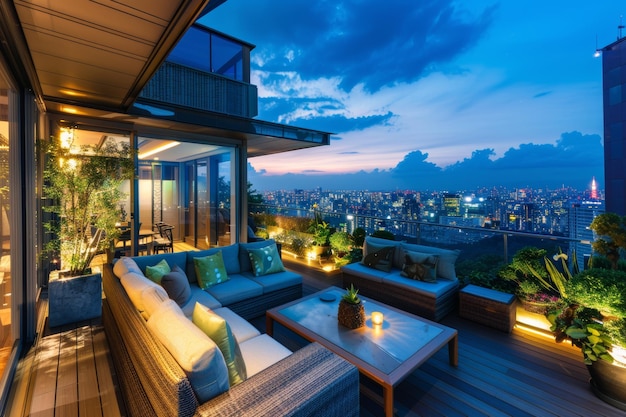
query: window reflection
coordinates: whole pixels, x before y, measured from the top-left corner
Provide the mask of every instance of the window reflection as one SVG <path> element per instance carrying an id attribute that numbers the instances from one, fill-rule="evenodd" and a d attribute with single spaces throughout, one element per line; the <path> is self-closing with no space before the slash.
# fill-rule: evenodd
<path id="1" fill-rule="evenodd" d="M 184 65 L 199 70 L 218 74 L 239 81 L 244 81 L 243 66 L 243 60 L 244 48 L 241 44 L 199 26 L 192 26 L 167 58 L 168 61 Z"/>
<path id="2" fill-rule="evenodd" d="M 9 92 L 5 80 L 0 79 L 0 341 L 0 376 L 4 374 L 7 367 L 7 362 L 14 342 L 11 313 L 12 309 L 11 297 L 12 291 L 11 268 L 11 249 L 10 238 L 11 234 L 10 213 L 10 182 L 9 148 L 10 144 L 9 137 Z"/>

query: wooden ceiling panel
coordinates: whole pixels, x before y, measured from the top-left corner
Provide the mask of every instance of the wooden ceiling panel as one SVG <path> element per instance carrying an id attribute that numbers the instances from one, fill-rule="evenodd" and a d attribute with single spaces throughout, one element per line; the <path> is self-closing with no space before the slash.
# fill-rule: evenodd
<path id="1" fill-rule="evenodd" d="M 52 99 L 76 101 L 77 95 L 70 97 L 63 95 L 63 91 L 73 89 L 78 93 L 84 93 L 84 105 L 109 106 L 117 102 L 114 108 L 120 110 L 128 108 L 176 42 L 193 22 L 209 0 L 15 0 L 14 3 L 43 96 Z"/>

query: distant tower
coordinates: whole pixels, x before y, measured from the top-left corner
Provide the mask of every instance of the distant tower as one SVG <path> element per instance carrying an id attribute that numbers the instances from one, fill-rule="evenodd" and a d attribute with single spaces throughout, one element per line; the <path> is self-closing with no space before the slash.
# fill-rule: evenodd
<path id="1" fill-rule="evenodd" d="M 591 193 L 590 198 L 593 200 L 598 200 L 597 186 L 596 182 L 595 177 L 593 177 L 591 185 Z"/>

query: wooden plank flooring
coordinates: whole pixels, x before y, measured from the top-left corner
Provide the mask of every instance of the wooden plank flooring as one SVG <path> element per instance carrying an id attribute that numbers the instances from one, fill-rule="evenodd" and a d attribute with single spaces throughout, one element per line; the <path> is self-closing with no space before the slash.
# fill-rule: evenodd
<path id="1" fill-rule="evenodd" d="M 590 390 L 587 372 L 578 350 L 566 344 L 555 344 L 551 338 L 515 329 L 513 334 L 507 334 L 461 318 L 453 312 L 441 323 L 459 330 L 459 367 L 449 366 L 447 350 L 444 348 L 397 386 L 395 392 L 396 415 L 403 417 L 428 416 L 520 416 L 599 417 L 626 416 L 626 412 L 617 409 L 599 400 Z M 96 322 L 47 335 L 40 340 L 37 346 L 37 369 L 28 414 L 34 417 L 83 416 L 121 417 L 126 414 L 118 402 L 115 378 L 102 325 Z M 332 285 L 341 286 L 341 276 L 312 269 L 285 259 L 286 266 L 303 274 L 305 295 Z M 361 395 L 361 417 L 380 416 L 384 412 L 378 398 Z M 278 330 L 276 338 L 292 349 L 302 342 L 286 331 Z M 381 392 L 377 386 L 363 379 L 364 391 Z M 261 318 L 252 322 L 264 331 L 265 319 Z"/>
<path id="2" fill-rule="evenodd" d="M 99 319 L 69 325 L 56 329 L 45 328 L 41 337 L 34 347 L 34 369 L 30 377 L 30 389 L 26 406 L 22 415 L 33 417 L 121 417 L 125 415 L 112 365 L 105 333 Z"/>

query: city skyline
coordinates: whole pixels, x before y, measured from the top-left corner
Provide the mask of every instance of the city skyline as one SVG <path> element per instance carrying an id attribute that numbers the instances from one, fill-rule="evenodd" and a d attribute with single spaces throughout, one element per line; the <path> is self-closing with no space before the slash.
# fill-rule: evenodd
<path id="1" fill-rule="evenodd" d="M 601 60 L 593 58 L 594 50 L 616 40 L 622 5 L 615 1 L 590 4 L 581 1 L 520 4 L 499 1 L 489 5 L 461 4 L 449 1 L 414 2 L 396 1 L 386 3 L 383 9 L 370 2 L 308 3 L 275 1 L 271 9 L 247 0 L 229 0 L 202 22 L 257 45 L 252 52 L 252 82 L 259 87 L 259 119 L 333 132 L 331 146 L 250 159 L 250 180 L 259 190 L 317 186 L 345 188 L 469 188 L 478 184 L 541 187 L 563 185 L 584 189 L 593 175 L 603 189 Z M 225 13 L 236 12 L 237 19 L 222 19 L 220 9 Z M 258 21 L 272 26 L 273 31 L 265 31 Z"/>

